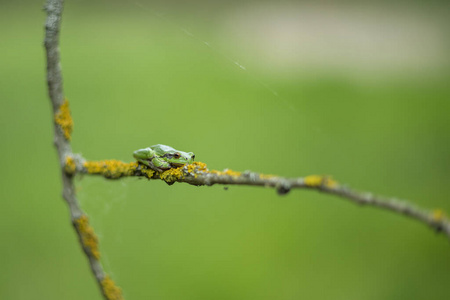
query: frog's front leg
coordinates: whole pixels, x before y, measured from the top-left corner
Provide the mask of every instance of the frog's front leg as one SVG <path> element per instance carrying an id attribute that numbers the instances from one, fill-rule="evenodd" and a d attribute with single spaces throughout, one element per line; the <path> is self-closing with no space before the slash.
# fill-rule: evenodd
<path id="1" fill-rule="evenodd" d="M 154 157 L 151 161 L 150 165 L 149 166 L 154 170 L 159 172 L 163 172 L 165 170 L 172 168 L 171 164 L 163 159 L 159 157 Z"/>

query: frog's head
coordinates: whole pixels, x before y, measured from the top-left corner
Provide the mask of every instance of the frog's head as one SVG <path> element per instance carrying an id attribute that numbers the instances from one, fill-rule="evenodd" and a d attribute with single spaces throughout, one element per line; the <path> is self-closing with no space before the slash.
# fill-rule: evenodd
<path id="1" fill-rule="evenodd" d="M 163 156 L 164 160 L 168 161 L 171 164 L 178 167 L 186 164 L 190 164 L 193 162 L 195 158 L 195 154 L 192 152 L 186 152 L 174 150 L 169 150 L 171 151 L 166 151 L 166 152 Z"/>

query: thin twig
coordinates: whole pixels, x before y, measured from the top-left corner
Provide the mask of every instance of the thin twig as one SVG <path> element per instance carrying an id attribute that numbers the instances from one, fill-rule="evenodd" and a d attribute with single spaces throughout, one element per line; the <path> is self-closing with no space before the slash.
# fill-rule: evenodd
<path id="1" fill-rule="evenodd" d="M 60 162 L 63 188 L 63 197 L 67 203 L 69 208 L 72 223 L 77 234 L 81 245 L 88 259 L 91 270 L 98 284 L 105 299 L 121 299 L 120 289 L 117 288 L 112 281 L 105 273 L 99 259 L 100 255 L 97 238 L 92 228 L 88 222 L 88 218 L 82 210 L 75 195 L 75 190 L 73 182 L 73 176 L 64 171 L 65 162 L 65 158 L 72 155 L 70 143 L 70 136 L 64 127 L 64 122 L 71 124 L 70 114 L 66 117 L 63 110 L 68 110 L 64 102 L 63 89 L 63 82 L 60 63 L 59 40 L 59 34 L 61 22 L 61 17 L 63 9 L 63 0 L 48 0 L 44 8 L 47 13 L 47 17 L 45 27 L 45 44 L 47 59 L 47 76 L 48 90 L 55 117 L 55 127 L 54 144 L 57 150 Z"/>
<path id="2" fill-rule="evenodd" d="M 175 169 L 171 169 L 161 173 L 156 172 L 136 162 L 126 163 L 117 160 L 87 161 L 79 155 L 75 155 L 66 159 L 66 172 L 72 175 L 76 173 L 96 175 L 101 175 L 108 179 L 116 179 L 129 176 L 145 177 L 149 179 L 161 179 L 170 184 L 177 182 L 182 182 L 197 186 L 218 184 L 225 185 L 237 185 L 258 186 L 275 188 L 279 194 L 286 194 L 292 189 L 314 189 L 324 193 L 336 195 L 344 199 L 360 205 L 367 205 L 391 211 L 417 220 L 429 226 L 439 232 L 444 232 L 450 239 L 450 222 L 441 209 L 429 211 L 418 207 L 405 200 L 374 195 L 370 193 L 352 190 L 345 185 L 341 184 L 326 176 L 313 175 L 299 178 L 286 178 L 278 176 L 261 174 L 249 171 L 243 172 L 238 172 L 230 170 L 218 171 L 211 171 L 207 169 L 206 164 L 198 162 Z"/>

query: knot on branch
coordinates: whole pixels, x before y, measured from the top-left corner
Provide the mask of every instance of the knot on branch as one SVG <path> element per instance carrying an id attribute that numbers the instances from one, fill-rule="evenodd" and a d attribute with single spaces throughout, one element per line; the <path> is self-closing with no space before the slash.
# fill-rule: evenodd
<path id="1" fill-rule="evenodd" d="M 76 164 L 75 159 L 71 156 L 67 156 L 65 160 L 64 169 L 65 172 L 69 175 L 74 175 L 76 172 Z"/>

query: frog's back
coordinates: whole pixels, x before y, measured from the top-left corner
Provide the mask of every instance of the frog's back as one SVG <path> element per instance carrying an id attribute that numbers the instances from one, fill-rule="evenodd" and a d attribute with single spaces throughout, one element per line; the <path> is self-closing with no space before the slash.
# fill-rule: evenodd
<path id="1" fill-rule="evenodd" d="M 162 156 L 167 153 L 174 152 L 176 152 L 177 151 L 173 148 L 169 146 L 160 144 L 158 144 L 156 145 L 150 146 L 151 149 L 156 152 L 158 156 Z"/>

